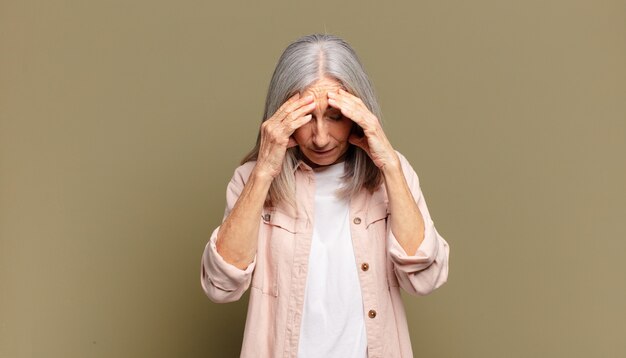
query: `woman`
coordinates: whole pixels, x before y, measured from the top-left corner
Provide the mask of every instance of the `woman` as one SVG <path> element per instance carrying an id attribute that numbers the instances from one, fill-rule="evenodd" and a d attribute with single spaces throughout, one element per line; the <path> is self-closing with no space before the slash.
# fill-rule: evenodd
<path id="1" fill-rule="evenodd" d="M 207 296 L 215 302 L 235 302 L 251 286 L 241 357 L 413 357 L 399 286 L 413 295 L 426 295 L 447 281 L 449 246 L 435 229 L 419 186 L 418 177 L 404 156 L 394 150 L 384 134 L 380 122 L 381 114 L 371 85 L 353 49 L 343 39 L 330 35 L 309 35 L 301 38 L 288 46 L 279 60 L 269 86 L 264 117 L 255 146 L 236 170 L 227 188 L 227 204 L 222 225 L 214 230 L 203 254 L 201 266 L 201 284 Z"/>

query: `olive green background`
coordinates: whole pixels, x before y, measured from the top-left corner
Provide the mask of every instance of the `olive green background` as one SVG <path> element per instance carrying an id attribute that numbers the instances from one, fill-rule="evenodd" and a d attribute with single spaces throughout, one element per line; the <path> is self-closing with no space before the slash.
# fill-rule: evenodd
<path id="1" fill-rule="evenodd" d="M 0 1 L 0 357 L 236 357 L 240 350 L 247 300 L 221 306 L 208 301 L 200 286 L 200 257 L 210 233 L 222 218 L 226 185 L 236 166 L 255 141 L 269 79 L 282 49 L 300 35 L 324 31 L 342 36 L 354 46 L 372 79 L 382 104 L 386 132 L 395 148 L 405 154 L 417 171 L 436 227 L 451 246 L 449 281 L 427 298 L 405 297 L 414 351 L 422 357 L 626 357 L 626 224 L 626 1 L 422 1 L 384 4 L 370 1 L 312 2 L 92 1 Z"/>

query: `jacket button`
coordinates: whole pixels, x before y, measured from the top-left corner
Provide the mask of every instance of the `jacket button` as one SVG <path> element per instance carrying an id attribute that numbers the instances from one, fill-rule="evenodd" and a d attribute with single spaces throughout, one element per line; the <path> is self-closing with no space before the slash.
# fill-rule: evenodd
<path id="1" fill-rule="evenodd" d="M 369 267 L 369 264 L 368 263 L 364 263 L 361 265 L 361 269 L 364 271 L 368 271 Z"/>
<path id="2" fill-rule="evenodd" d="M 361 223 L 361 219 L 359 217 L 356 217 L 356 219 L 355 217 L 353 221 L 355 225 L 356 223 L 357 225 Z"/>
<path id="3" fill-rule="evenodd" d="M 376 317 L 376 313 L 377 314 L 375 310 L 370 310 L 368 313 L 369 318 L 373 318 L 372 319 Z"/>
<path id="4" fill-rule="evenodd" d="M 271 218 L 271 215 L 268 213 L 266 213 L 263 218 L 264 221 L 269 222 Z"/>

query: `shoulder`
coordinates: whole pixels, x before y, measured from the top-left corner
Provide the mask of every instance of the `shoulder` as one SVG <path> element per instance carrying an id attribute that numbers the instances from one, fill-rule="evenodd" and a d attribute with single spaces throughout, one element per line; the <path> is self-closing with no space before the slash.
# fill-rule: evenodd
<path id="1" fill-rule="evenodd" d="M 247 182 L 256 164 L 256 161 L 251 161 L 240 165 L 235 169 L 233 174 L 228 185 L 228 187 L 232 190 L 239 192 L 243 189 L 244 186 Z"/>
<path id="2" fill-rule="evenodd" d="M 239 182 L 246 183 L 248 180 L 256 164 L 256 161 L 250 161 L 245 163 L 238 166 L 235 170 L 233 176 L 231 180 Z"/>

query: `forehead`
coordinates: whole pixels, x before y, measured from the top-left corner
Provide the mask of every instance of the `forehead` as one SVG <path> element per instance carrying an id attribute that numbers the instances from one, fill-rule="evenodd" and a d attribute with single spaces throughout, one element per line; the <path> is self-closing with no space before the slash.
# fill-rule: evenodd
<path id="1" fill-rule="evenodd" d="M 336 91 L 341 88 L 346 89 L 338 80 L 328 77 L 323 77 L 302 91 L 305 94 L 311 94 L 317 97 L 321 96 L 325 96 L 327 92 Z"/>

